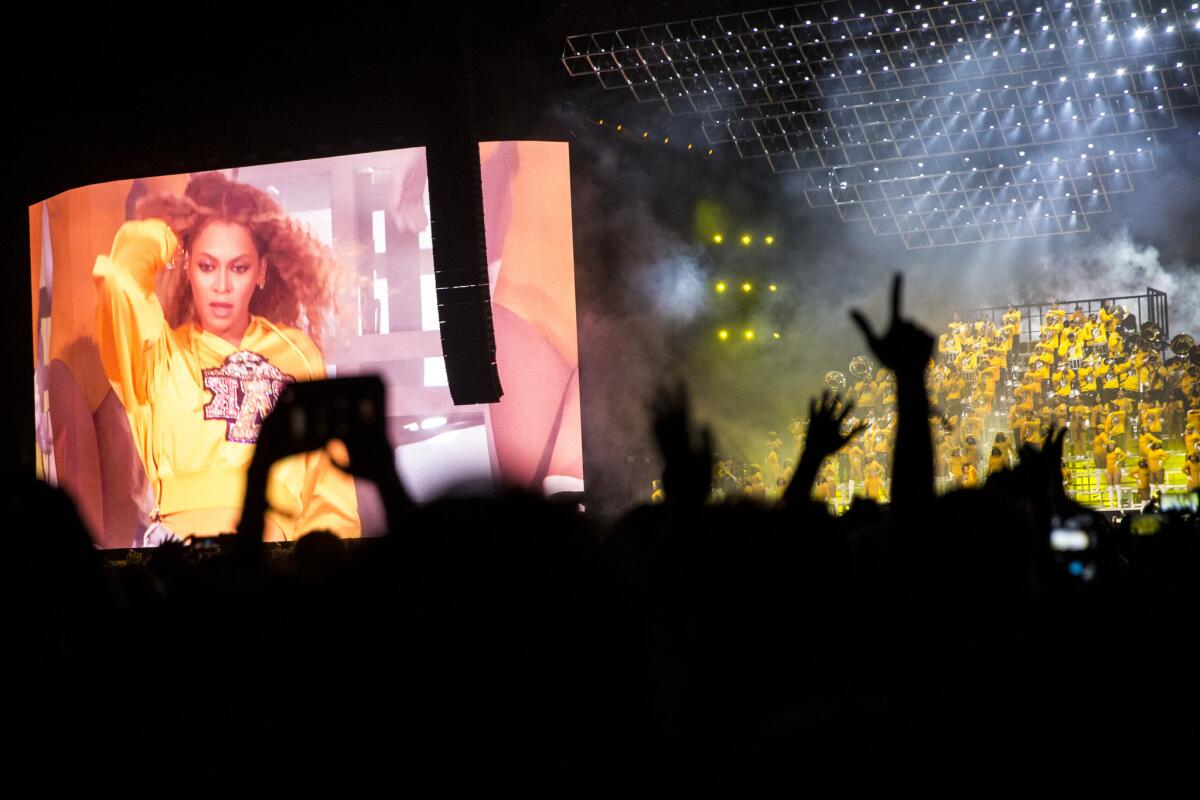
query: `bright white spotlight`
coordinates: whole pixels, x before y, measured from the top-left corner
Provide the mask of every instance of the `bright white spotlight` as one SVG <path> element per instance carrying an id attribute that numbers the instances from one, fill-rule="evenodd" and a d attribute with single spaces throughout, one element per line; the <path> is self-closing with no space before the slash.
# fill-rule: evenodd
<path id="1" fill-rule="evenodd" d="M 1148 33 L 1148 29 L 1144 27 L 1136 29 L 1134 36 L 1137 39 L 1141 39 L 1145 37 Z"/>

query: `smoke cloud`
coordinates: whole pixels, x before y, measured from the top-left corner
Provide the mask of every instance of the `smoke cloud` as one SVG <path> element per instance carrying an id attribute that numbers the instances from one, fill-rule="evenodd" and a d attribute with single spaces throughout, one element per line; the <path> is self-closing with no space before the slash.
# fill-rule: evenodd
<path id="1" fill-rule="evenodd" d="M 1039 279 L 1025 288 L 1026 300 L 1039 293 L 1038 301 L 1050 296 L 1067 299 L 1096 296 L 1097 292 L 1115 295 L 1142 295 L 1148 287 L 1167 292 L 1172 333 L 1200 333 L 1200 267 L 1183 263 L 1164 264 L 1156 247 L 1136 242 L 1127 228 L 1123 227 L 1114 233 L 1089 242 L 1085 246 L 1040 261 L 1036 272 Z"/>

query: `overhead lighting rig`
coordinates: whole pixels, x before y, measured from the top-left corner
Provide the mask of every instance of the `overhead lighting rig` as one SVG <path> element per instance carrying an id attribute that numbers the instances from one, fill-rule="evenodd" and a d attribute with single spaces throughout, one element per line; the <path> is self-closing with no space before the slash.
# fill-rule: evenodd
<path id="1" fill-rule="evenodd" d="M 732 146 L 742 158 L 766 158 L 774 172 L 795 174 L 810 205 L 835 205 L 845 219 L 870 221 L 875 232 L 900 234 L 909 248 L 1088 230 L 1087 216 L 1109 210 L 1108 194 L 1132 190 L 1131 174 L 1154 170 L 1155 134 L 1177 128 L 1179 110 L 1200 107 L 1200 3 L 1171 0 L 957 0 L 900 4 L 877 0 L 844 0 L 786 7 L 568 37 L 562 61 L 572 75 L 593 75 L 606 87 L 628 90 L 640 101 L 663 103 L 672 113 L 698 114 L 709 144 Z"/>

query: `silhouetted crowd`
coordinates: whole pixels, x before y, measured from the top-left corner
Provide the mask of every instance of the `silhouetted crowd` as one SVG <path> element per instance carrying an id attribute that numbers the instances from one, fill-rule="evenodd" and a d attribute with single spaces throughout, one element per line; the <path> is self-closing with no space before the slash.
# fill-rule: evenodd
<path id="1" fill-rule="evenodd" d="M 804 441 L 778 503 L 710 502 L 714 461 L 709 435 L 696 431 L 683 389 L 664 390 L 654 408 L 654 435 L 662 458 L 661 503 L 638 507 L 604 528 L 571 505 L 518 494 L 413 504 L 396 477 L 386 442 L 348 443 L 352 470 L 380 486 L 389 522 L 385 538 L 354 542 L 313 531 L 290 546 L 262 545 L 263 475 L 277 457 L 267 418 L 250 473 L 243 523 L 229 536 L 103 559 L 64 494 L 28 479 L 12 479 L 4 487 L 8 777 L 34 776 L 41 794 L 80 788 L 119 795 L 370 794 L 615 796 L 644 791 L 669 796 L 984 795 L 1054 789 L 1095 796 L 1145 795 L 1190 771 L 1200 716 L 1200 687 L 1189 622 L 1200 598 L 1200 540 L 1191 514 L 1154 508 L 1114 524 L 1068 499 L 1061 475 L 1063 430 L 1053 425 L 1042 445 L 973 487 L 937 494 L 926 375 L 935 338 L 901 315 L 897 278 L 890 326 L 880 333 L 855 313 L 873 356 L 895 376 L 895 440 L 888 457 L 889 506 L 862 499 L 837 518 L 813 494 L 828 460 L 859 431 L 832 393 L 810 403 Z"/>

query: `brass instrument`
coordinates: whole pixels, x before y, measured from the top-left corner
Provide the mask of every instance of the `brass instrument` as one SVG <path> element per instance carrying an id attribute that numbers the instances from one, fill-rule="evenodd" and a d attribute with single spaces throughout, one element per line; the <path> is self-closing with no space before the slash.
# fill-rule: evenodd
<path id="1" fill-rule="evenodd" d="M 864 355 L 859 355 L 850 360 L 849 366 L 849 370 L 852 375 L 861 380 L 868 380 L 874 375 L 875 369 L 874 362 L 868 357 Z"/>
<path id="2" fill-rule="evenodd" d="M 1181 333 L 1172 338 L 1169 345 L 1172 352 L 1179 356 L 1186 356 L 1191 349 L 1197 344 L 1191 334 L 1185 333 Z"/>
<path id="3" fill-rule="evenodd" d="M 847 380 L 845 375 L 838 371 L 828 371 L 824 377 L 824 386 L 829 390 L 837 394 L 841 394 L 845 391 L 847 384 Z"/>
<path id="4" fill-rule="evenodd" d="M 1149 351 L 1157 351 L 1162 350 L 1165 346 L 1165 339 L 1161 327 L 1156 323 L 1152 321 L 1147 321 L 1141 325 L 1139 337 L 1139 347 L 1144 350 Z"/>

